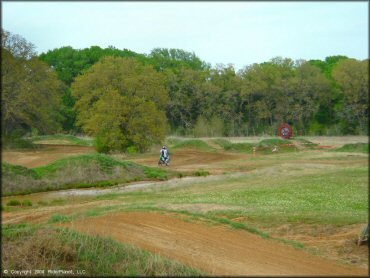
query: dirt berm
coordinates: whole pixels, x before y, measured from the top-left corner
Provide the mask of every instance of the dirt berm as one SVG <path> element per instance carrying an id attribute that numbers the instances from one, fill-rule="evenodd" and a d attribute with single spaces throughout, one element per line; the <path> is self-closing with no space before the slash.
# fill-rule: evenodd
<path id="1" fill-rule="evenodd" d="M 303 275 L 307 276 L 318 275 L 352 276 L 356 275 L 367 276 L 367 269 L 345 266 L 330 260 L 309 254 L 304 251 L 296 249 L 288 245 L 271 240 L 265 239 L 257 235 L 241 230 L 235 230 L 225 226 L 212 226 L 204 223 L 184 221 L 173 215 L 148 212 L 126 212 L 89 218 L 65 224 L 71 228 L 87 234 L 109 237 L 122 242 L 131 243 L 148 250 L 182 262 L 202 270 L 212 275 L 285 275 Z"/>

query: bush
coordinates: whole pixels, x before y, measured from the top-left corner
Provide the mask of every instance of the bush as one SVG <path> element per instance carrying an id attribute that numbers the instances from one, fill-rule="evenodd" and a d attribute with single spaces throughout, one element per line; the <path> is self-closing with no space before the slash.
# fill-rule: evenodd
<path id="1" fill-rule="evenodd" d="M 326 129 L 324 125 L 321 124 L 316 121 L 315 121 L 311 123 L 309 127 L 309 134 L 312 135 L 324 135 L 325 129 Z"/>
<path id="2" fill-rule="evenodd" d="M 137 146 L 131 146 L 127 148 L 127 153 L 130 154 L 135 154 L 139 152 L 139 150 Z"/>
<path id="3" fill-rule="evenodd" d="M 104 143 L 102 138 L 97 136 L 95 139 L 95 147 L 97 152 L 102 153 L 108 153 L 110 149 L 106 143 L 105 142 Z"/>
<path id="4" fill-rule="evenodd" d="M 2 145 L 3 149 L 35 149 L 38 147 L 31 142 L 32 141 L 27 140 L 16 134 L 12 134 L 7 136 L 2 136 Z"/>

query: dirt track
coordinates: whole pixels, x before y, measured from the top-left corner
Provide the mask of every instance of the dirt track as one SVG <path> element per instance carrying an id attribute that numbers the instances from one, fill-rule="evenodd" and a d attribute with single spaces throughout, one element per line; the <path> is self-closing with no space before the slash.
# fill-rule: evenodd
<path id="1" fill-rule="evenodd" d="M 171 159 L 170 168 L 175 170 L 182 171 L 192 171 L 201 169 L 205 169 L 211 173 L 216 174 L 221 173 L 225 171 L 225 167 L 220 167 L 217 163 L 226 161 L 231 162 L 243 158 L 248 158 L 249 154 L 232 153 L 220 152 L 205 152 L 189 149 L 183 150 L 177 150 L 171 154 Z M 137 158 L 132 160 L 138 163 L 153 167 L 157 166 L 159 156 L 155 154 L 156 155 L 148 155 L 144 158 Z M 232 171 L 232 169 L 228 168 L 228 171 Z"/>
<path id="2" fill-rule="evenodd" d="M 79 146 L 57 145 L 44 145 L 39 147 L 40 149 L 25 151 L 2 151 L 2 157 L 3 161 L 13 164 L 20 165 L 30 168 L 46 165 L 64 157 L 82 154 L 87 153 L 91 153 L 95 152 L 94 147 L 84 146 Z"/>
<path id="3" fill-rule="evenodd" d="M 214 275 L 343 275 L 347 276 L 360 275 L 367 276 L 367 269 L 345 267 L 334 263 L 333 261 L 310 255 L 305 252 L 243 231 L 230 229 L 225 227 L 208 226 L 204 224 L 184 222 L 173 216 L 150 213 L 134 212 L 87 219 L 70 225 L 80 231 L 114 238 L 123 242 L 129 242 L 141 247 L 181 261 Z M 250 154 L 230 153 L 205 153 L 192 150 L 177 150 L 173 155 L 173 161 L 170 168 L 178 170 L 195 170 L 203 168 L 213 174 L 226 172 L 240 171 L 240 166 L 250 164 L 247 159 Z M 8 162 L 29 167 L 35 167 L 47 164 L 61 158 L 72 155 L 94 152 L 94 148 L 75 146 L 46 146 L 41 150 L 22 152 L 3 152 L 3 159 Z M 104 206 L 116 203 L 112 202 L 98 202 L 32 209 L 18 212 L 2 212 L 3 223 L 46 222 L 54 213 L 72 213 L 77 210 L 100 205 Z M 159 155 L 154 154 L 134 159 L 136 162 L 155 167 Z M 315 161 L 316 167 L 322 167 L 325 163 L 334 164 L 349 163 L 345 161 L 321 161 Z M 304 238 L 283 234 L 279 237 L 301 241 L 310 246 Z M 340 235 L 333 244 L 337 243 L 343 246 L 342 239 L 348 235 Z M 312 245 L 317 246 L 316 238 L 311 238 Z M 307 167 L 307 161 L 301 160 L 294 163 L 304 163 Z M 332 238 L 324 238 L 323 244 Z M 223 162 L 226 166 L 222 165 L 218 162 Z M 351 237 L 356 237 L 356 232 Z"/>
<path id="4" fill-rule="evenodd" d="M 84 219 L 82 221 L 63 224 L 81 232 L 108 237 L 124 242 L 131 243 L 143 248 L 183 262 L 213 275 L 343 275 L 347 276 L 360 275 L 367 276 L 367 269 L 342 266 L 326 259 L 314 256 L 275 241 L 264 239 L 257 235 L 239 230 L 234 230 L 221 226 L 210 226 L 200 223 L 192 223 L 183 221 L 171 215 L 165 215 L 157 213 L 129 212 Z"/>

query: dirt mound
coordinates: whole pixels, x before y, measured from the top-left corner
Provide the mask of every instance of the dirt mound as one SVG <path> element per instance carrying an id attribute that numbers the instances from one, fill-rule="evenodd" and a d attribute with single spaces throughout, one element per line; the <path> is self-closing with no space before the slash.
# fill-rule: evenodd
<path id="1" fill-rule="evenodd" d="M 124 242 L 132 243 L 140 247 L 183 262 L 213 275 L 348 275 L 367 275 L 367 269 L 342 266 L 324 258 L 317 257 L 278 242 L 264 239 L 257 235 L 238 230 L 233 230 L 223 226 L 207 226 L 201 223 L 193 223 L 181 220 L 172 215 L 166 214 L 139 212 L 128 212 L 85 219 L 81 221 L 63 224 L 81 232 L 108 237 Z"/>
<path id="2" fill-rule="evenodd" d="M 3 151 L 2 156 L 3 161 L 7 162 L 11 164 L 19 165 L 24 166 L 30 168 L 46 165 L 55 161 L 62 158 L 74 155 L 89 153 L 94 153 L 95 151 L 93 147 L 85 146 L 79 146 L 57 145 L 42 145 L 39 150 L 21 151 Z"/>

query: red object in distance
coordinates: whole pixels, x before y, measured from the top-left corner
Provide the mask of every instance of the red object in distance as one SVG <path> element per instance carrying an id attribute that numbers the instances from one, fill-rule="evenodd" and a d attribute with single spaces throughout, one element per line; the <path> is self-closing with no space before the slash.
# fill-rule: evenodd
<path id="1" fill-rule="evenodd" d="M 292 127 L 288 124 L 285 123 L 281 125 L 280 126 L 278 130 L 278 135 L 283 138 L 286 139 L 290 139 L 292 137 L 293 133 Z"/>

